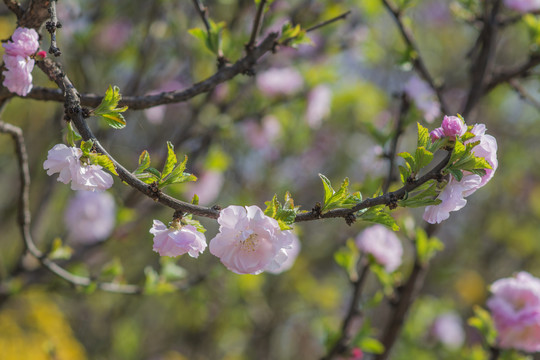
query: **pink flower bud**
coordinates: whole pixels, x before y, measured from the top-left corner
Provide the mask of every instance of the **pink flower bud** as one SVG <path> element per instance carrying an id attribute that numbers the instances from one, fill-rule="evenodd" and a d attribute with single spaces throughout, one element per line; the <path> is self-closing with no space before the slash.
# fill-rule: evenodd
<path id="1" fill-rule="evenodd" d="M 461 119 L 455 116 L 444 116 L 442 126 L 445 136 L 453 138 L 457 136 L 462 136 L 467 131 L 467 127 Z"/>
<path id="2" fill-rule="evenodd" d="M 42 51 L 39 51 L 36 55 L 36 59 L 38 60 L 42 60 L 46 58 L 47 56 L 47 55 L 46 51 L 40 50 Z"/>
<path id="3" fill-rule="evenodd" d="M 430 135 L 432 142 L 433 142 L 444 137 L 445 135 L 444 131 L 442 127 L 438 127 L 440 128 L 437 128 L 432 131 L 431 131 Z"/>

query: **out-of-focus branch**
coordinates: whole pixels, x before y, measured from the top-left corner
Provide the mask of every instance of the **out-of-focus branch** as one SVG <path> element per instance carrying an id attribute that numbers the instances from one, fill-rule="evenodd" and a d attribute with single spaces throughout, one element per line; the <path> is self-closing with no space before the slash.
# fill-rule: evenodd
<path id="1" fill-rule="evenodd" d="M 519 66 L 515 68 L 497 72 L 493 74 L 492 78 L 486 86 L 484 90 L 486 94 L 497 86 L 503 83 L 508 82 L 513 79 L 528 76 L 531 70 L 535 67 L 540 64 L 540 54 L 531 54 L 529 58 L 526 62 Z"/>
<path id="2" fill-rule="evenodd" d="M 11 11 L 15 14 L 17 18 L 19 18 L 24 14 L 24 10 L 21 6 L 19 2 L 15 0 L 4 0 L 4 2 L 10 11 Z"/>
<path id="3" fill-rule="evenodd" d="M 202 20 L 208 33 L 210 30 L 210 25 L 208 19 L 208 8 L 202 4 L 203 3 L 199 0 L 193 0 L 194 5 Z"/>
<path id="4" fill-rule="evenodd" d="M 348 344 L 355 335 L 356 330 L 353 325 L 355 320 L 359 319 L 362 315 L 361 311 L 359 311 L 359 305 L 363 288 L 369 272 L 369 263 L 362 257 L 360 257 L 357 263 L 357 267 L 360 271 L 360 274 L 357 280 L 352 282 L 353 290 L 353 295 L 348 310 L 343 319 L 341 327 L 341 334 L 332 347 L 322 359 L 323 360 L 329 360 L 334 358 L 335 356 L 344 354 L 348 348 Z"/>
<path id="5" fill-rule="evenodd" d="M 418 73 L 428 84 L 432 88 L 436 95 L 440 104 L 443 113 L 450 113 L 443 96 L 441 88 L 435 84 L 434 80 L 426 66 L 417 46 L 413 36 L 411 30 L 406 27 L 401 18 L 402 14 L 401 10 L 396 8 L 387 0 L 382 0 L 383 4 L 394 19 L 405 43 L 409 47 L 416 53 L 416 57 L 412 61 L 414 67 Z"/>
<path id="6" fill-rule="evenodd" d="M 403 128 L 406 115 L 410 107 L 410 103 L 405 93 L 401 93 L 401 98 L 400 107 L 396 123 L 395 131 L 392 140 L 389 151 L 387 155 L 389 160 L 389 165 L 388 174 L 385 180 L 383 187 L 383 193 L 387 192 L 393 180 L 395 172 L 395 164 L 397 152 L 397 148 L 399 139 L 403 132 Z"/>
<path id="7" fill-rule="evenodd" d="M 500 0 L 484 1 L 484 17 L 483 26 L 477 40 L 480 49 L 471 66 L 470 71 L 471 82 L 469 92 L 461 113 L 465 119 L 472 109 L 485 93 L 485 83 L 487 74 L 491 72 L 491 66 L 493 62 L 496 42 L 497 29 L 498 27 L 496 18 L 500 8 Z M 491 9 L 489 6 L 491 3 Z"/>
<path id="8" fill-rule="evenodd" d="M 43 24 L 50 16 L 49 12 L 50 0 L 31 0 L 27 8 L 22 15 L 17 15 L 19 27 L 33 28 L 38 30 Z"/>
<path id="9" fill-rule="evenodd" d="M 247 43 L 245 47 L 248 53 L 252 52 L 255 45 L 257 37 L 260 31 L 262 25 L 262 21 L 264 14 L 264 9 L 266 5 L 266 0 L 259 0 L 259 2 L 256 14 L 254 18 L 253 23 L 250 39 L 248 43 Z"/>
<path id="10" fill-rule="evenodd" d="M 490 347 L 490 355 L 489 359 L 492 360 L 497 360 L 499 357 L 501 353 L 501 350 L 499 348 L 495 347 Z"/>
<path id="11" fill-rule="evenodd" d="M 539 111 L 540 111 L 540 101 L 539 101 L 532 96 L 531 95 L 519 82 L 514 79 L 508 82 L 508 83 L 513 90 L 518 94 L 520 98 L 531 105 Z"/>
<path id="12" fill-rule="evenodd" d="M 75 275 L 66 270 L 51 260 L 42 252 L 37 247 L 34 242 L 30 231 L 31 217 L 29 206 L 30 173 L 28 165 L 28 158 L 23 135 L 22 130 L 16 126 L 0 121 L 0 132 L 11 135 L 15 143 L 17 157 L 19 165 L 19 175 L 21 188 L 19 192 L 18 221 L 26 250 L 35 257 L 36 257 L 43 266 L 53 273 L 74 285 L 86 287 L 92 285 L 92 280 L 88 278 Z M 142 289 L 137 286 L 103 282 L 96 282 L 98 288 L 106 291 L 129 294 L 141 293 Z"/>

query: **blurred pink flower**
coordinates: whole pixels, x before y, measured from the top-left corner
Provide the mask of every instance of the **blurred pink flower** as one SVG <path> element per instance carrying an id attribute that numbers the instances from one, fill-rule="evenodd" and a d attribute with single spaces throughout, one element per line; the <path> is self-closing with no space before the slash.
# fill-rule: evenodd
<path id="1" fill-rule="evenodd" d="M 159 220 L 153 220 L 153 225 L 149 232 L 154 235 L 154 240 L 153 250 L 159 253 L 160 256 L 167 256 L 174 257 L 188 253 L 191 257 L 196 258 L 205 250 L 207 246 L 204 234 L 200 232 L 192 225 L 186 225 L 180 226 L 177 230 L 173 227 L 169 228 Z"/>
<path id="2" fill-rule="evenodd" d="M 19 27 L 14 32 L 10 40 L 2 45 L 5 49 L 6 55 L 11 56 L 29 57 L 38 51 L 39 45 L 38 41 L 39 37 L 37 33 L 34 29 L 31 29 Z"/>
<path id="3" fill-rule="evenodd" d="M 510 9 L 523 13 L 531 12 L 533 11 L 540 10 L 540 0 L 504 0 L 504 5 Z"/>
<path id="4" fill-rule="evenodd" d="M 4 62 L 7 70 L 2 73 L 4 77 L 3 85 L 11 92 L 15 93 L 21 96 L 26 96 L 32 88 L 32 77 L 31 73 L 35 64 L 34 60 L 29 57 L 39 49 L 38 34 L 34 29 L 21 28 L 17 28 L 11 38 L 13 39 L 2 45 L 6 52 L 3 57 Z"/>
<path id="5" fill-rule="evenodd" d="M 290 231 L 283 231 L 289 233 L 292 240 L 291 247 L 290 249 L 284 249 L 287 255 L 287 258 L 277 269 L 273 270 L 268 269 L 267 271 L 274 274 L 278 274 L 289 270 L 294 264 L 298 255 L 299 255 L 301 248 L 301 244 L 298 238 L 295 234 Z"/>
<path id="6" fill-rule="evenodd" d="M 529 352 L 535 352 L 540 351 L 540 279 L 534 277 L 530 274 L 526 272 L 520 272 L 513 277 L 500 279 L 493 283 L 490 289 L 493 295 L 488 301 L 487 305 L 491 312 L 498 334 L 498 346 L 505 349 L 514 349 Z"/>
<path id="7" fill-rule="evenodd" d="M 128 20 L 124 19 L 116 19 L 116 20 L 107 24 L 103 27 L 101 29 L 97 35 L 97 38 L 95 42 L 98 47 L 107 52 L 112 52 L 121 50 L 126 44 L 132 35 L 133 31 L 133 27 L 132 23 Z"/>
<path id="8" fill-rule="evenodd" d="M 173 104 L 169 105 L 162 105 L 149 108 L 144 110 L 145 115 L 151 124 L 158 125 L 162 123 L 166 113 L 168 107 L 181 106 L 183 104 Z M 151 91 L 146 95 L 155 95 L 159 94 L 163 92 L 167 92 L 179 90 L 185 86 L 180 82 L 175 80 L 171 80 L 164 83 L 160 88 L 156 90 Z"/>
<path id="9" fill-rule="evenodd" d="M 413 75 L 407 82 L 404 87 L 404 90 L 408 97 L 412 99 L 418 109 L 422 111 L 426 122 L 431 123 L 441 114 L 440 107 L 434 92 L 428 84 L 417 76 Z"/>
<path id="10" fill-rule="evenodd" d="M 430 132 L 431 141 L 434 142 L 434 141 L 442 138 L 446 136 L 442 127 L 439 127 Z"/>
<path id="11" fill-rule="evenodd" d="M 379 224 L 377 224 L 363 230 L 356 238 L 356 244 L 361 251 L 374 257 L 376 262 L 384 267 L 387 272 L 393 272 L 401 265 L 403 252 L 402 244 L 394 232 Z"/>
<path id="12" fill-rule="evenodd" d="M 306 114 L 305 116 L 308 124 L 311 128 L 316 129 L 320 127 L 322 122 L 325 117 L 329 115 L 331 105 L 332 93 L 329 87 L 325 85 L 318 85 L 308 93 Z"/>
<path id="13" fill-rule="evenodd" d="M 484 158 L 487 162 L 491 165 L 492 169 L 486 169 L 486 175 L 483 176 L 480 184 L 477 189 L 485 185 L 493 176 L 495 171 L 498 167 L 497 152 L 498 148 L 496 140 L 493 136 L 485 134 L 486 128 L 484 124 L 475 124 L 472 129 L 471 132 L 476 135 L 476 136 L 465 143 L 470 143 L 478 141 L 481 142 L 472 149 L 475 156 Z M 471 195 L 475 191 L 470 192 L 466 192 L 465 196 Z"/>
<path id="14" fill-rule="evenodd" d="M 109 193 L 105 192 L 79 191 L 70 200 L 64 215 L 65 222 L 70 234 L 70 239 L 76 243 L 91 244 L 106 239 L 111 233 L 114 228 L 116 211 L 114 199 Z"/>
<path id="15" fill-rule="evenodd" d="M 221 191 L 224 181 L 224 177 L 222 172 L 214 171 L 210 170 L 204 172 L 199 176 L 197 182 L 186 183 L 186 190 L 184 193 L 185 196 L 190 199 L 196 194 L 199 198 L 199 203 L 202 205 L 207 205 L 211 203 L 216 200 Z"/>
<path id="16" fill-rule="evenodd" d="M 113 183 L 113 179 L 111 175 L 103 171 L 101 166 L 97 165 L 87 165 L 81 164 L 80 159 L 82 155 L 82 150 L 74 147 L 68 147 L 63 144 L 56 144 L 48 153 L 47 158 L 43 164 L 43 166 L 49 176 L 55 173 L 59 173 L 58 181 L 68 184 L 71 180 L 71 188 L 74 190 L 83 190 L 100 191 L 105 190 L 111 187 Z"/>
<path id="17" fill-rule="evenodd" d="M 440 343 L 449 348 L 458 348 L 462 346 L 465 340 L 465 335 L 461 318 L 455 312 L 449 312 L 436 317 L 431 327 L 431 335 Z"/>
<path id="18" fill-rule="evenodd" d="M 221 210 L 218 220 L 220 226 L 219 233 L 210 241 L 210 252 L 220 258 L 221 262 L 230 270 L 238 274 L 258 274 L 266 270 L 275 271 L 280 268 L 287 258 L 287 250 L 291 248 L 294 237 L 291 231 L 281 231 L 277 221 L 265 215 L 259 207 L 255 206 L 242 207 L 233 205 Z"/>
<path id="19" fill-rule="evenodd" d="M 291 68 L 273 68 L 257 75 L 256 80 L 257 86 L 262 93 L 269 96 L 286 95 L 291 95 L 301 90 L 304 84 L 304 80 L 299 72 Z"/>
<path id="20" fill-rule="evenodd" d="M 260 124 L 253 120 L 244 121 L 241 126 L 244 133 L 245 138 L 251 146 L 255 149 L 267 150 L 268 147 L 271 147 L 273 141 L 278 137 L 281 132 L 281 125 L 278 119 L 272 115 L 267 115 L 262 119 Z"/>
<path id="21" fill-rule="evenodd" d="M 351 358 L 350 356 L 349 360 L 362 360 L 363 358 L 363 353 L 361 349 L 357 347 L 351 350 Z"/>

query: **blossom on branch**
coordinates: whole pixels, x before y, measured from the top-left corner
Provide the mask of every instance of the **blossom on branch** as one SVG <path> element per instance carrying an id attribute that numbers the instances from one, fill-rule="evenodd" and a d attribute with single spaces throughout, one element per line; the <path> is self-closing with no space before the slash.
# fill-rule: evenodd
<path id="1" fill-rule="evenodd" d="M 31 73 L 35 63 L 31 57 L 35 54 L 39 47 L 37 32 L 33 29 L 21 28 L 17 28 L 9 41 L 3 45 L 6 52 L 3 57 L 4 62 L 7 70 L 2 73 L 4 77 L 3 85 L 8 88 L 8 90 L 21 96 L 26 96 L 32 88 L 32 77 Z"/>
<path id="2" fill-rule="evenodd" d="M 293 234 L 292 239 L 291 248 L 283 250 L 287 253 L 287 259 L 275 270 L 268 269 L 267 271 L 273 274 L 279 274 L 288 270 L 293 266 L 300 252 L 301 248 L 301 244 L 297 236 Z"/>
<path id="3" fill-rule="evenodd" d="M 500 279 L 493 283 L 490 288 L 493 295 L 488 301 L 487 305 L 491 312 L 498 335 L 498 341 L 497 346 L 504 349 L 514 349 L 529 352 L 535 352 L 540 351 L 540 279 L 534 277 L 530 274 L 526 272 L 520 272 L 513 277 Z"/>
<path id="4" fill-rule="evenodd" d="M 249 206 L 245 207 L 233 205 L 221 210 L 218 220 L 220 226 L 219 233 L 210 241 L 210 252 L 220 258 L 221 262 L 230 270 L 238 274 L 258 274 L 264 271 L 278 271 L 288 258 L 288 252 L 292 247 L 295 236 L 290 230 L 282 231 L 277 221 L 270 217 L 266 216 L 258 206 Z"/>
<path id="5" fill-rule="evenodd" d="M 484 158 L 490 165 L 493 169 L 485 169 L 486 174 L 482 177 L 466 171 L 463 174 L 463 178 L 459 181 L 452 176 L 437 198 L 442 201 L 440 204 L 427 206 L 423 216 L 424 220 L 432 224 L 439 223 L 449 218 L 450 212 L 459 210 L 465 206 L 468 201 L 464 198 L 470 195 L 483 186 L 493 177 L 494 173 L 498 166 L 497 153 L 497 144 L 496 140 L 493 136 L 485 134 L 486 128 L 484 124 L 475 124 L 470 132 L 476 136 L 464 142 L 466 144 L 480 142 L 472 148 L 472 153 L 477 157 Z M 433 141 L 446 136 L 452 138 L 463 135 L 467 131 L 467 127 L 459 117 L 449 116 L 445 116 L 443 122 L 443 126 L 432 131 L 430 135 Z"/>
<path id="6" fill-rule="evenodd" d="M 149 232 L 154 235 L 153 243 L 153 250 L 159 253 L 160 256 L 167 256 L 174 257 L 188 253 L 191 257 L 196 258 L 205 250 L 207 246 L 204 234 L 198 231 L 194 226 L 190 225 L 173 224 L 170 228 L 158 220 L 154 220 L 153 225 Z"/>
<path id="7" fill-rule="evenodd" d="M 55 173 L 59 173 L 58 181 L 68 184 L 71 180 L 71 189 L 76 190 L 103 191 L 109 188 L 113 185 L 113 179 L 111 175 L 103 171 L 101 165 L 89 165 L 81 163 L 81 158 L 83 154 L 81 149 L 73 147 L 69 147 L 63 144 L 56 144 L 48 153 L 47 158 L 43 164 L 43 166 L 49 176 Z"/>
<path id="8" fill-rule="evenodd" d="M 77 243 L 90 244 L 106 239 L 110 234 L 114 228 L 116 211 L 113 196 L 106 192 L 78 191 L 75 196 L 71 199 L 64 215 L 65 222 L 72 240 Z"/>
<path id="9" fill-rule="evenodd" d="M 376 262 L 384 267 L 386 271 L 390 273 L 396 270 L 401 265 L 403 252 L 402 244 L 394 232 L 379 224 L 367 228 L 358 235 L 356 239 L 356 244 L 361 251 L 365 253 L 373 256 Z"/>

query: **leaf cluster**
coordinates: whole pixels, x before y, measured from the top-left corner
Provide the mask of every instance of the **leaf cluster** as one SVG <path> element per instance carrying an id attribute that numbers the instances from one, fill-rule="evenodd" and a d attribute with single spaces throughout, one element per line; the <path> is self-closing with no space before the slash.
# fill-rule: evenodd
<path id="1" fill-rule="evenodd" d="M 264 214 L 277 220 L 281 230 L 287 230 L 292 229 L 292 225 L 295 221 L 296 216 L 299 210 L 300 206 L 295 206 L 294 201 L 289 192 L 286 192 L 284 199 L 284 203 L 282 205 L 277 198 L 276 194 L 271 201 L 266 201 L 265 204 L 268 207 L 264 210 Z"/>

